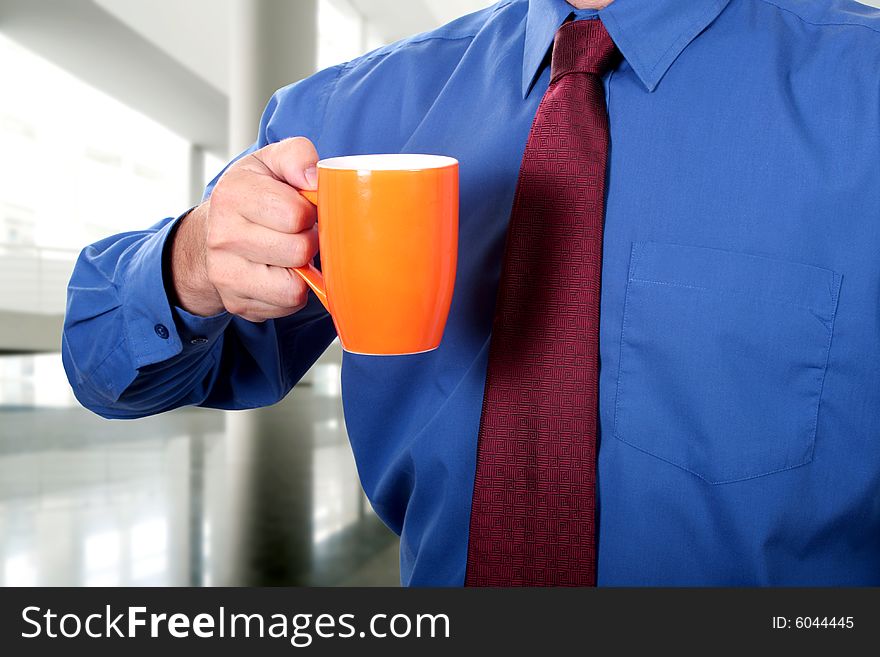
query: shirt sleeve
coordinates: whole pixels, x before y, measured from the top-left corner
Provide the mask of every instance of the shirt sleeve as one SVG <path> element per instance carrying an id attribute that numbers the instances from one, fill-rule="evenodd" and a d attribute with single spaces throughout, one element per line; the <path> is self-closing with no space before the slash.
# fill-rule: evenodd
<path id="1" fill-rule="evenodd" d="M 69 285 L 62 343 L 62 361 L 77 399 L 90 410 L 109 418 L 137 418 L 186 405 L 198 405 L 229 409 L 251 408 L 271 404 L 282 398 L 336 337 L 331 320 L 313 294 L 305 308 L 291 317 L 254 324 L 226 313 L 206 318 L 195 316 L 170 303 L 163 274 L 167 247 L 179 218 L 167 218 L 149 229 L 115 235 L 84 248 L 78 258 Z M 275 93 L 262 116 L 257 142 L 235 160 L 269 143 L 300 134 L 318 143 L 321 119 L 341 67 L 333 67 Z M 209 185 L 204 196 L 208 197 L 222 172 Z"/>

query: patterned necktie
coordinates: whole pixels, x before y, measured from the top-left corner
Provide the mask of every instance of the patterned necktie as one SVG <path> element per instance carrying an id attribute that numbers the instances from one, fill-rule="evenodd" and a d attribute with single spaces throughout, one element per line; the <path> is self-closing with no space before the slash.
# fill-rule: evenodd
<path id="1" fill-rule="evenodd" d="M 596 548 L 595 531 L 596 446 L 598 401 L 598 340 L 601 261 L 608 127 L 602 75 L 617 62 L 618 52 L 600 19 L 565 23 L 556 34 L 552 56 L 550 85 L 540 104 L 526 146 L 513 205 L 492 333 L 480 427 L 465 584 L 469 586 L 595 586 Z"/>

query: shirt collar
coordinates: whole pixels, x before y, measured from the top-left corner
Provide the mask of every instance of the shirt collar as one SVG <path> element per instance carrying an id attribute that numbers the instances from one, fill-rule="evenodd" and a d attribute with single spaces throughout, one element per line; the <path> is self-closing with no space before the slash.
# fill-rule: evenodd
<path id="1" fill-rule="evenodd" d="M 673 62 L 690 42 L 718 16 L 730 0 L 615 0 L 607 7 L 599 11 L 598 15 L 624 57 L 648 90 L 653 91 Z M 523 64 L 522 83 L 523 98 L 527 96 L 541 68 L 559 26 L 574 12 L 574 8 L 564 0 L 529 0 Z"/>

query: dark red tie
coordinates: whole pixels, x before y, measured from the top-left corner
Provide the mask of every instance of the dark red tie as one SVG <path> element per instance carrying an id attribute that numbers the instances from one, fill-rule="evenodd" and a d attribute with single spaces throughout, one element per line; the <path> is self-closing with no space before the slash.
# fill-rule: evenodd
<path id="1" fill-rule="evenodd" d="M 600 19 L 566 22 L 556 34 L 552 56 L 550 85 L 540 104 L 526 146 L 510 221 L 492 334 L 480 427 L 465 584 L 469 586 L 593 586 L 596 580 L 595 500 L 598 393 L 598 336 L 606 160 L 608 145 L 608 124 L 601 76 L 617 61 L 617 50 Z"/>

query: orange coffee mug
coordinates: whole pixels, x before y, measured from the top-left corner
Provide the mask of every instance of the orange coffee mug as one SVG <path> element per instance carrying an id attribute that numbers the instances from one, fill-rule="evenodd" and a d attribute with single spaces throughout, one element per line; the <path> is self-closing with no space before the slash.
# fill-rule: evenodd
<path id="1" fill-rule="evenodd" d="M 347 156 L 321 160 L 318 164 L 318 190 L 299 192 L 317 206 L 321 272 L 312 265 L 292 270 L 303 278 L 330 313 L 344 350 L 364 355 L 400 355 L 427 352 L 439 347 L 450 308 L 456 272 L 458 232 L 458 162 L 452 158 L 434 155 L 392 154 Z"/>

